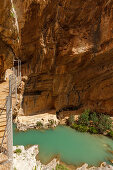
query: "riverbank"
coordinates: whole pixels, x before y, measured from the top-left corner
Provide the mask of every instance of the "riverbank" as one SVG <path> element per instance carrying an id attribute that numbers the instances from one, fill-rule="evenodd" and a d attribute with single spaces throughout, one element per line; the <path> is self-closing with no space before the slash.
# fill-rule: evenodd
<path id="1" fill-rule="evenodd" d="M 36 159 L 37 155 L 39 154 L 38 145 L 33 145 L 35 146 L 32 146 L 26 149 L 25 148 L 24 146 L 13 146 L 13 169 L 16 170 L 26 170 L 24 169 L 31 170 L 56 170 L 56 166 L 59 165 L 60 161 L 58 161 L 58 160 L 54 158 L 51 162 L 46 165 L 42 164 L 39 160 Z M 90 167 L 89 168 L 87 163 L 83 164 L 81 167 L 75 168 L 76 167 L 70 168 L 70 167 L 68 168 L 67 166 L 67 170 L 75 170 L 73 169 L 80 170 L 113 170 L 113 166 L 106 164 L 106 162 L 104 162 L 99 166 L 101 167 L 94 167 L 96 166 Z"/>
<path id="2" fill-rule="evenodd" d="M 34 129 L 32 128 L 38 129 L 42 128 L 47 129 L 51 127 L 55 127 L 59 124 L 59 120 L 57 118 L 55 114 L 47 113 L 43 113 L 45 114 L 41 114 L 30 116 L 17 116 L 15 120 L 14 119 L 14 123 L 16 123 L 17 127 L 17 129 L 21 131 L 25 131 L 29 129 Z"/>
<path id="3" fill-rule="evenodd" d="M 26 150 L 24 146 L 13 146 L 13 169 L 16 170 L 51 170 L 55 169 L 56 165 L 59 164 L 59 160 L 58 162 L 56 159 L 54 159 L 48 164 L 47 165 L 43 165 L 40 161 L 36 159 L 36 155 L 37 156 L 39 152 L 38 147 L 38 145 L 33 145 L 35 146 L 31 146 L 31 147 L 27 149 Z"/>

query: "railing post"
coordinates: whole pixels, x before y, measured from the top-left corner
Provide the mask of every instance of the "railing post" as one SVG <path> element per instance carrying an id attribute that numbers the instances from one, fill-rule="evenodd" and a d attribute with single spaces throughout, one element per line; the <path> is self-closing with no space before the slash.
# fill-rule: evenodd
<path id="1" fill-rule="evenodd" d="M 19 76 L 19 59 L 18 61 L 18 78 Z"/>
<path id="2" fill-rule="evenodd" d="M 12 94 L 12 89 L 11 80 L 12 78 L 10 74 L 9 76 L 9 96 L 13 95 Z"/>
<path id="3" fill-rule="evenodd" d="M 20 83 L 21 81 L 21 59 L 20 61 Z"/>
<path id="4" fill-rule="evenodd" d="M 11 170 L 12 170 L 13 156 L 13 134 L 12 119 L 12 98 L 13 97 L 9 96 L 6 98 L 7 104 L 6 105 L 6 109 L 7 123 L 7 143 L 8 157 L 9 160 L 11 165 Z"/>
<path id="5" fill-rule="evenodd" d="M 17 104 L 17 70 L 15 70 L 15 92 L 16 102 Z"/>

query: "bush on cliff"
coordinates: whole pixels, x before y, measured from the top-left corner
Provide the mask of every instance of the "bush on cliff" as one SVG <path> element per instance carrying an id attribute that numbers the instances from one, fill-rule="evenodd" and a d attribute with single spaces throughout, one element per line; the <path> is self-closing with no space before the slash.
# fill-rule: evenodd
<path id="1" fill-rule="evenodd" d="M 88 126 L 82 125 L 78 125 L 78 131 L 83 132 L 87 132 L 88 130 Z"/>
<path id="2" fill-rule="evenodd" d="M 111 129 L 110 132 L 108 134 L 113 140 L 113 131 Z"/>
<path id="3" fill-rule="evenodd" d="M 100 114 L 99 117 L 99 122 L 97 127 L 100 133 L 102 133 L 106 132 L 106 131 L 111 129 L 112 125 L 112 121 L 110 117 L 108 115 Z"/>
<path id="4" fill-rule="evenodd" d="M 110 116 L 104 114 L 100 114 L 95 112 L 91 112 L 90 110 L 86 110 L 77 118 L 79 119 L 75 121 L 73 115 L 71 115 L 67 121 L 67 125 L 81 132 L 87 132 L 87 131 L 94 134 L 100 133 L 103 134 L 107 134 L 111 137 L 113 138 L 113 131 L 111 130 L 112 128 L 112 121 L 110 117 Z"/>
<path id="5" fill-rule="evenodd" d="M 89 118 L 90 120 L 90 122 L 91 120 L 94 126 L 98 126 L 99 120 L 99 119 L 96 112 L 92 112 L 94 113 L 91 113 Z"/>
<path id="6" fill-rule="evenodd" d="M 57 164 L 56 169 L 57 170 L 69 170 L 69 169 L 65 167 L 65 166 L 61 164 Z"/>
<path id="7" fill-rule="evenodd" d="M 75 122 L 74 117 L 72 114 L 68 119 L 66 123 L 68 126 L 72 126 L 74 123 Z"/>
<path id="8" fill-rule="evenodd" d="M 71 126 L 71 128 L 78 130 L 78 126 L 79 126 L 75 121 Z"/>
<path id="9" fill-rule="evenodd" d="M 19 154 L 23 151 L 20 149 L 16 149 L 14 152 L 14 153 Z"/>
<path id="10" fill-rule="evenodd" d="M 94 127 L 89 127 L 89 132 L 95 134 L 99 133 L 98 132 L 98 130 Z"/>
<path id="11" fill-rule="evenodd" d="M 43 127 L 43 124 L 41 122 L 37 121 L 37 125 L 36 123 L 37 127 L 39 127 L 39 128 Z"/>
<path id="12" fill-rule="evenodd" d="M 85 110 L 78 118 L 78 124 L 88 126 L 89 124 L 89 118 L 90 110 Z"/>

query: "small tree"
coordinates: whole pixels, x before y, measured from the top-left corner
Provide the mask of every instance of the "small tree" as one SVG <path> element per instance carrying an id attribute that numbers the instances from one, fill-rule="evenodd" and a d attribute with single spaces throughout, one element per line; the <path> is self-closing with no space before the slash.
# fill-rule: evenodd
<path id="1" fill-rule="evenodd" d="M 89 118 L 90 110 L 85 110 L 78 118 L 78 124 L 84 125 L 88 126 L 86 125 L 89 125 Z"/>
<path id="2" fill-rule="evenodd" d="M 38 127 L 40 128 L 43 127 L 43 124 L 39 121 L 38 120 L 36 124 L 37 126 Z"/>
<path id="3" fill-rule="evenodd" d="M 72 114 L 67 121 L 67 125 L 70 126 L 72 126 L 74 123 L 74 116 Z"/>
<path id="4" fill-rule="evenodd" d="M 100 133 L 104 133 L 106 130 L 110 130 L 112 126 L 112 121 L 110 117 L 107 115 L 101 114 L 100 113 L 99 118 L 98 131 L 99 129 Z"/>
<path id="5" fill-rule="evenodd" d="M 90 120 L 92 120 L 94 125 L 97 126 L 99 121 L 98 117 L 96 113 L 97 112 L 93 112 L 90 116 Z"/>
<path id="6" fill-rule="evenodd" d="M 16 149 L 14 152 L 14 153 L 19 154 L 23 151 L 20 149 Z"/>

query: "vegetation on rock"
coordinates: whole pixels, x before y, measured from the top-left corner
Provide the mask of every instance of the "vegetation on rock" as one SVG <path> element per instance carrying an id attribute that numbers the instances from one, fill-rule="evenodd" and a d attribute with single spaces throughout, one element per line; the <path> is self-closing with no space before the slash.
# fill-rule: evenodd
<path id="1" fill-rule="evenodd" d="M 37 127 L 39 127 L 39 128 L 43 127 L 43 124 L 41 122 L 37 121 Z"/>
<path id="2" fill-rule="evenodd" d="M 101 113 L 101 114 L 94 112 L 89 111 L 91 110 L 86 110 L 77 118 L 79 119 L 75 121 L 74 118 L 75 117 L 71 115 L 67 121 L 67 125 L 81 132 L 89 132 L 95 134 L 99 133 L 100 134 L 104 134 L 109 136 L 113 138 L 112 124 L 112 120 L 111 120 L 110 116 L 106 115 Z"/>
<path id="3" fill-rule="evenodd" d="M 70 126 L 72 126 L 74 123 L 74 116 L 72 114 L 67 121 L 67 125 Z"/>
<path id="4" fill-rule="evenodd" d="M 69 170 L 69 169 L 65 167 L 65 166 L 61 164 L 57 164 L 56 169 L 57 170 Z"/>
<path id="5" fill-rule="evenodd" d="M 14 152 L 14 153 L 19 154 L 23 151 L 20 149 L 16 149 Z"/>

